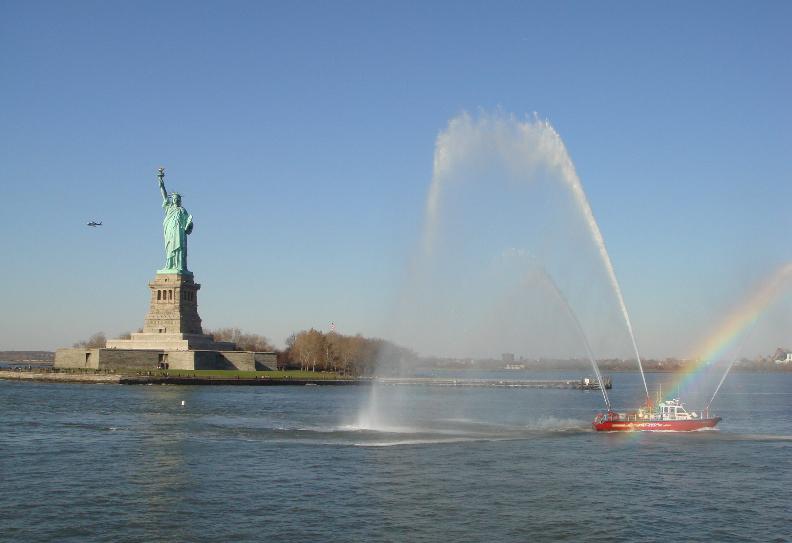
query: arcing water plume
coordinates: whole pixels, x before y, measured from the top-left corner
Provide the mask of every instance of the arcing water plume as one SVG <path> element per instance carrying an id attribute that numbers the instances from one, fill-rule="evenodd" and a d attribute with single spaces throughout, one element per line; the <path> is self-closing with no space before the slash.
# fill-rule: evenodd
<path id="1" fill-rule="evenodd" d="M 426 219 L 423 248 L 426 257 L 430 257 L 435 249 L 440 208 L 445 188 L 459 178 L 487 163 L 498 164 L 516 180 L 531 180 L 534 172 L 548 172 L 555 179 L 559 179 L 572 195 L 576 206 L 588 227 L 590 236 L 596 247 L 602 264 L 606 271 L 611 288 L 618 302 L 632 345 L 640 371 L 647 398 L 649 394 L 631 322 L 616 275 L 603 238 L 571 159 L 561 138 L 548 121 L 538 119 L 535 115 L 532 120 L 520 121 L 512 115 L 481 113 L 476 120 L 464 113 L 451 120 L 446 130 L 439 135 L 436 142 L 433 176 L 427 200 Z"/>
<path id="2" fill-rule="evenodd" d="M 570 305 L 563 293 L 549 274 L 541 267 L 539 267 L 540 273 L 544 281 L 551 289 L 561 303 L 570 319 L 573 321 L 586 349 L 586 353 L 591 363 L 606 405 L 610 412 L 611 406 L 607 393 L 604 381 L 584 330 L 576 314 Z"/>

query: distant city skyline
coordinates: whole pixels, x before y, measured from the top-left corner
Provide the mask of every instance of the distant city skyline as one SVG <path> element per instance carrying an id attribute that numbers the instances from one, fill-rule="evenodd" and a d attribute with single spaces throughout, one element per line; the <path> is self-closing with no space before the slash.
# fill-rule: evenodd
<path id="1" fill-rule="evenodd" d="M 792 5 L 783 2 L 630 4 L 420 3 L 260 3 L 207 4 L 186 2 L 118 4 L 11 1 L 0 6 L 1 89 L 0 182 L 0 349 L 55 349 L 103 331 L 110 337 L 142 327 L 150 278 L 162 264 L 162 211 L 156 173 L 165 166 L 169 190 L 178 191 L 196 223 L 190 239 L 190 268 L 201 288 L 200 312 L 205 328 L 236 327 L 266 336 L 281 347 L 290 333 L 309 328 L 392 338 L 389 322 L 423 227 L 436 138 L 456 115 L 486 111 L 547 119 L 563 138 L 604 236 L 644 357 L 689 357 L 718 327 L 718 322 L 778 267 L 792 260 L 792 216 L 785 210 L 792 198 L 790 173 L 792 72 L 787 68 L 792 41 L 788 28 Z M 746 357 L 792 346 L 792 297 L 786 288 L 761 317 L 744 349 Z M 504 349 L 492 344 L 493 359 Z"/>

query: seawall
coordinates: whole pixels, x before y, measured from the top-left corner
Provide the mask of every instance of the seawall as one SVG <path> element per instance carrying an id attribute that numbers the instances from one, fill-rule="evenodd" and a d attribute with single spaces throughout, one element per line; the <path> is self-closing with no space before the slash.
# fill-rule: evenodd
<path id="1" fill-rule="evenodd" d="M 0 379 L 11 380 L 30 381 L 53 382 L 95 383 L 106 383 L 117 384 L 121 382 L 122 376 L 115 374 L 70 373 L 30 371 L 4 370 L 0 372 Z"/>
<path id="2" fill-rule="evenodd" d="M 227 376 L 193 376 L 158 374 L 149 375 L 136 373 L 127 373 L 59 372 L 55 371 L 17 370 L 0 370 L 0 379 L 24 381 L 78 383 L 140 385 L 155 384 L 186 385 L 285 386 L 324 385 L 332 386 L 369 384 L 371 379 L 347 378 L 332 379 L 326 378 L 273 378 L 261 376 L 253 377 Z"/>

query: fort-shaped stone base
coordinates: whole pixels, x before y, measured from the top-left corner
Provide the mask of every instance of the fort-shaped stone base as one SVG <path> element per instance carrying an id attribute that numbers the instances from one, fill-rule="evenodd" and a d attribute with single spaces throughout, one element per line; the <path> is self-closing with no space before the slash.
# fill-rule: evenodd
<path id="1" fill-rule="evenodd" d="M 79 368 L 121 370 L 142 370 L 163 369 L 186 370 L 234 370 L 247 371 L 277 369 L 277 358 L 274 352 L 237 351 L 234 342 L 216 342 L 212 336 L 203 333 L 197 307 L 197 295 L 201 284 L 195 283 L 192 273 L 170 273 L 176 270 L 160 270 L 149 284 L 150 301 L 142 332 L 131 334 L 131 339 L 115 339 L 107 341 L 106 348 L 96 349 L 60 349 L 56 352 L 54 366 L 58 368 Z"/>
<path id="2" fill-rule="evenodd" d="M 56 350 L 54 368 L 73 368 L 106 369 L 119 371 L 128 370 L 146 370 L 161 369 L 184 370 L 228 370 L 251 371 L 273 370 L 277 369 L 277 355 L 273 352 L 229 351 L 205 350 L 153 350 L 112 348 L 92 349 L 67 348 Z"/>

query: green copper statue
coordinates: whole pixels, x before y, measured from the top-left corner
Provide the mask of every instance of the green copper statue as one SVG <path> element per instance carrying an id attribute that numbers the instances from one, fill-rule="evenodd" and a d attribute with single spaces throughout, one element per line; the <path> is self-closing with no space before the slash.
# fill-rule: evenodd
<path id="1" fill-rule="evenodd" d="M 174 192 L 169 197 L 164 184 L 164 168 L 159 168 L 159 185 L 163 200 L 162 205 L 165 211 L 165 215 L 163 223 L 166 262 L 165 267 L 157 272 L 162 274 L 171 273 L 190 274 L 187 265 L 187 237 L 192 231 L 193 227 L 192 216 L 181 205 L 181 195 Z"/>

